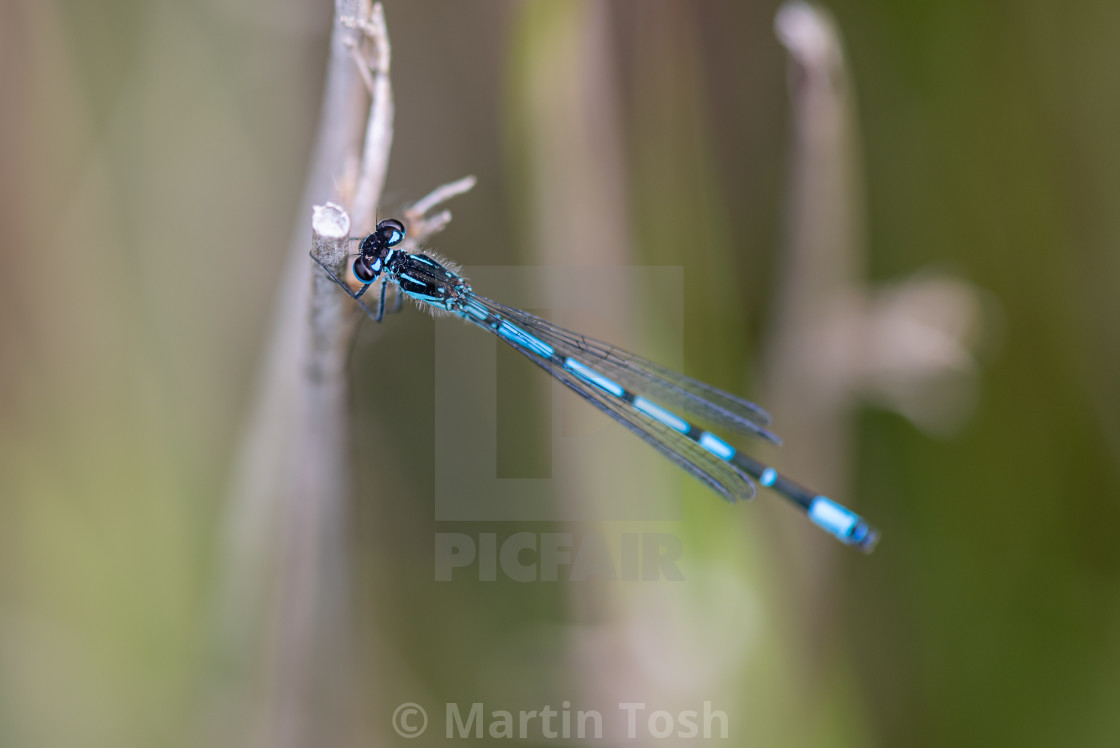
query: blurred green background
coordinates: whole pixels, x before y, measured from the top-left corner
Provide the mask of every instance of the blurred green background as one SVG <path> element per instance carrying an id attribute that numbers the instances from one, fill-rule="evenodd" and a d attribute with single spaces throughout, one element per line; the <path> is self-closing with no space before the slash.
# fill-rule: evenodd
<path id="1" fill-rule="evenodd" d="M 318 735 L 332 745 L 398 743 L 388 721 L 397 703 L 416 700 L 435 714 L 446 701 L 515 710 L 564 701 L 610 713 L 619 700 L 678 710 L 709 702 L 729 713 L 731 744 L 777 746 L 1114 745 L 1120 730 L 1120 399 L 1120 145 L 1120 4 L 1101 2 L 836 2 L 827 5 L 844 36 L 858 119 L 866 255 L 856 266 L 870 289 L 930 268 L 949 273 L 984 300 L 974 397 L 958 427 L 933 437 L 889 409 L 854 406 L 843 419 L 845 485 L 828 488 L 884 530 L 884 543 L 870 558 L 842 549 L 771 498 L 731 508 L 670 470 L 661 500 L 680 510 L 677 523 L 577 524 L 577 532 L 669 531 L 684 539 L 686 582 L 656 584 L 432 581 L 433 532 L 574 531 L 558 523 L 436 523 L 433 518 L 434 341 L 438 322 L 411 309 L 380 327 L 363 326 L 353 353 L 353 449 L 359 465 L 348 536 L 359 719 Z M 15 2 L 0 8 L 0 351 L 0 745 L 115 746 L 246 744 L 220 735 L 256 697 L 224 696 L 211 640 L 235 452 L 263 357 L 291 229 L 311 209 L 299 201 L 319 104 L 331 9 L 328 1 Z M 775 37 L 773 2 L 387 0 L 397 131 L 382 214 L 466 173 L 479 176 L 476 190 L 450 204 L 456 219 L 432 244 L 466 266 L 646 265 L 683 267 L 683 361 L 688 374 L 761 399 L 789 228 L 793 131 L 786 55 Z M 535 368 L 500 352 L 500 378 L 529 413 L 499 413 L 503 454 L 537 462 L 546 391 Z M 657 299 L 627 298 L 626 319 L 660 321 Z M 576 197 L 577 231 L 558 236 L 566 212 L 549 190 Z M 562 118 L 570 101 L 593 102 L 579 128 Z M 790 437 L 782 467 L 814 462 Z M 418 743 L 442 740 L 434 727 Z"/>

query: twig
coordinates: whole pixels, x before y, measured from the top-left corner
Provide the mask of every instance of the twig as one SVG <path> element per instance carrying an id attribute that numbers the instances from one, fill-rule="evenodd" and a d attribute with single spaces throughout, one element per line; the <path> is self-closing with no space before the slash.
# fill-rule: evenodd
<path id="1" fill-rule="evenodd" d="M 331 280 L 320 273 L 313 273 L 310 312 L 311 339 L 310 374 L 313 379 L 343 379 L 346 354 L 358 317 L 353 305 L 339 293 Z M 312 228 L 312 252 L 326 264 L 337 264 L 346 257 L 350 232 L 351 220 L 345 209 L 333 202 L 313 207 Z M 345 421 L 345 413 L 338 416 Z"/>
<path id="2" fill-rule="evenodd" d="M 441 204 L 472 189 L 478 180 L 473 176 L 468 176 L 440 186 L 405 210 L 403 216 L 411 240 L 418 243 L 443 230 L 451 220 L 451 212 L 446 210 L 432 216 L 425 216 L 429 211 Z"/>
<path id="3" fill-rule="evenodd" d="M 234 716 L 252 703 L 257 712 L 249 725 L 225 725 L 242 735 L 238 742 L 274 746 L 306 746 L 316 720 L 336 720 L 340 715 L 313 714 L 313 705 L 342 704 L 351 690 L 346 670 L 345 599 L 346 579 L 342 537 L 344 506 L 349 492 L 346 438 L 346 352 L 357 322 L 354 305 L 327 280 L 311 274 L 307 235 L 313 236 L 313 251 L 329 259 L 341 259 L 351 222 L 340 205 L 326 205 L 297 225 L 275 309 L 274 326 L 238 459 L 229 505 L 226 545 L 226 582 L 220 603 L 219 645 L 238 678 L 231 685 Z M 304 204 L 363 202 L 356 223 L 369 222 L 379 199 L 392 138 L 392 106 L 387 82 L 388 44 L 380 7 L 362 7 L 368 16 L 359 29 L 376 28 L 370 67 L 385 79 L 369 107 L 361 69 L 354 61 L 354 50 L 362 47 L 363 37 L 346 19 L 360 18 L 357 0 L 337 0 L 317 141 L 304 194 Z M 353 174 L 361 152 L 361 172 Z"/>
<path id="4" fill-rule="evenodd" d="M 319 134 L 304 195 L 305 204 L 316 204 L 309 223 L 301 221 L 295 232 L 274 317 L 274 328 L 239 456 L 229 504 L 226 545 L 226 581 L 219 607 L 219 646 L 236 678 L 225 675 L 215 698 L 238 724 L 223 726 L 223 741 L 262 746 L 304 746 L 327 724 L 331 735 L 346 731 L 347 702 L 359 702 L 350 667 L 355 646 L 347 630 L 347 577 L 343 517 L 349 492 L 346 360 L 361 311 L 324 273 L 313 272 L 307 248 L 326 264 L 337 265 L 346 257 L 351 229 L 371 230 L 385 180 L 393 134 L 393 111 L 388 34 L 381 6 L 353 0 L 337 0 Z M 410 240 L 420 240 L 442 229 L 451 218 L 447 210 L 429 219 L 424 212 L 471 187 L 475 180 L 468 178 L 439 188 L 412 208 Z M 247 725 L 241 712 L 253 710 Z"/>
<path id="5" fill-rule="evenodd" d="M 784 4 L 775 18 L 775 31 L 789 53 L 792 128 L 789 193 L 786 208 L 786 233 L 778 281 L 777 312 L 765 355 L 764 397 L 775 416 L 787 444 L 797 444 L 796 452 L 785 449 L 778 459 L 786 470 L 842 500 L 848 476 L 850 441 L 847 431 L 848 373 L 842 369 L 845 362 L 830 355 L 840 346 L 830 342 L 826 330 L 836 317 L 839 305 L 863 294 L 864 239 L 862 230 L 857 130 L 848 75 L 838 32 L 829 14 L 814 5 L 798 0 Z"/>
<path id="6" fill-rule="evenodd" d="M 369 91 L 370 105 L 357 188 L 350 205 L 351 217 L 360 233 L 368 233 L 373 227 L 375 220 L 375 210 L 384 187 L 393 135 L 393 120 L 394 110 L 389 72 L 391 51 L 386 23 L 381 5 L 377 4 L 356 19 L 344 19 L 344 23 L 352 25 L 362 32 L 371 48 L 367 56 L 359 55 L 358 68 Z M 363 0 L 363 9 L 368 8 L 368 0 Z"/>
<path id="7" fill-rule="evenodd" d="M 406 210 L 406 214 L 410 216 L 422 216 L 438 205 L 467 192 L 475 186 L 477 181 L 474 176 L 467 176 L 453 182 L 445 184 L 435 189 L 427 195 L 416 202 Z"/>
<path id="8" fill-rule="evenodd" d="M 852 85 L 836 23 L 824 9 L 803 0 L 792 0 L 781 7 L 774 22 L 777 35 L 789 53 L 793 134 L 785 246 L 781 261 L 777 312 L 765 358 L 765 401 L 770 405 L 787 443 L 797 447 L 775 458 L 782 468 L 847 503 L 852 443 L 849 419 L 852 406 L 861 399 L 889 406 L 925 428 L 940 429 L 959 421 L 970 402 L 971 374 L 975 368 L 968 340 L 983 321 L 976 289 L 961 280 L 920 277 L 876 289 L 865 280 L 865 243 L 858 134 Z M 832 586 L 825 584 L 826 564 L 810 564 L 816 588 L 806 592 L 807 605 L 827 605 Z M 836 547 L 812 543 L 819 553 L 837 553 Z M 790 532 L 811 532 L 802 522 Z M 811 613 L 804 620 L 824 620 Z"/>

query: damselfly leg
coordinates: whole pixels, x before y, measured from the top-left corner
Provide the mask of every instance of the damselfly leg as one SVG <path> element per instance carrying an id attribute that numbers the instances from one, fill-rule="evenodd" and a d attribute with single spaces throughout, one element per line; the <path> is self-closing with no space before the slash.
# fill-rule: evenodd
<path id="1" fill-rule="evenodd" d="M 334 283 L 349 296 L 354 299 L 370 318 L 380 323 L 383 317 L 385 297 L 385 283 L 382 282 L 381 294 L 377 313 L 373 312 L 364 302 L 361 298 L 368 289 L 369 284 L 363 284 L 360 290 L 356 292 L 351 291 L 349 285 L 337 276 L 333 270 L 324 263 L 313 253 L 309 253 L 312 258 Z"/>

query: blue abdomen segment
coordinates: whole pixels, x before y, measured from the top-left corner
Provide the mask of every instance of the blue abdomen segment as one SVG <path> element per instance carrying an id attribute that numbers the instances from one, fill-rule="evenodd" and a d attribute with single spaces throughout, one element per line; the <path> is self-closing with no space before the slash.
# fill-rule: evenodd
<path id="1" fill-rule="evenodd" d="M 632 399 L 632 403 L 636 409 L 657 421 L 682 434 L 688 434 L 691 429 L 690 424 L 675 414 L 642 397 L 638 396 Z"/>
<path id="2" fill-rule="evenodd" d="M 823 496 L 817 496 L 809 506 L 808 515 L 813 522 L 839 539 L 846 544 L 860 546 L 867 544 L 874 545 L 877 540 L 877 532 L 857 515 L 841 505 Z"/>
<path id="3" fill-rule="evenodd" d="M 528 349 L 545 359 L 552 359 L 555 350 L 550 346 L 522 329 L 506 321 L 501 321 L 496 329 L 497 334 L 516 344 Z"/>
<path id="4" fill-rule="evenodd" d="M 703 431 L 700 435 L 697 441 L 703 447 L 720 458 L 726 461 L 731 461 L 736 452 L 735 448 L 709 432 Z"/>
<path id="5" fill-rule="evenodd" d="M 462 305 L 462 311 L 475 321 L 480 322 L 485 322 L 489 316 L 489 312 L 474 299 L 470 299 Z"/>
<path id="6" fill-rule="evenodd" d="M 563 362 L 564 367 L 585 381 L 620 399 L 624 398 L 625 390 L 617 383 L 588 366 L 575 359 L 568 357 Z"/>

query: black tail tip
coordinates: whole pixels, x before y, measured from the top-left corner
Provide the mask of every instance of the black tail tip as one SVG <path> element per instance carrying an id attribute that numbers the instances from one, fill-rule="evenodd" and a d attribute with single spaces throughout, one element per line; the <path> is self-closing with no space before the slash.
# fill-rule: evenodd
<path id="1" fill-rule="evenodd" d="M 850 536 L 849 543 L 865 554 L 871 553 L 878 544 L 880 537 L 879 531 L 865 522 L 861 521 L 853 530 Z"/>

